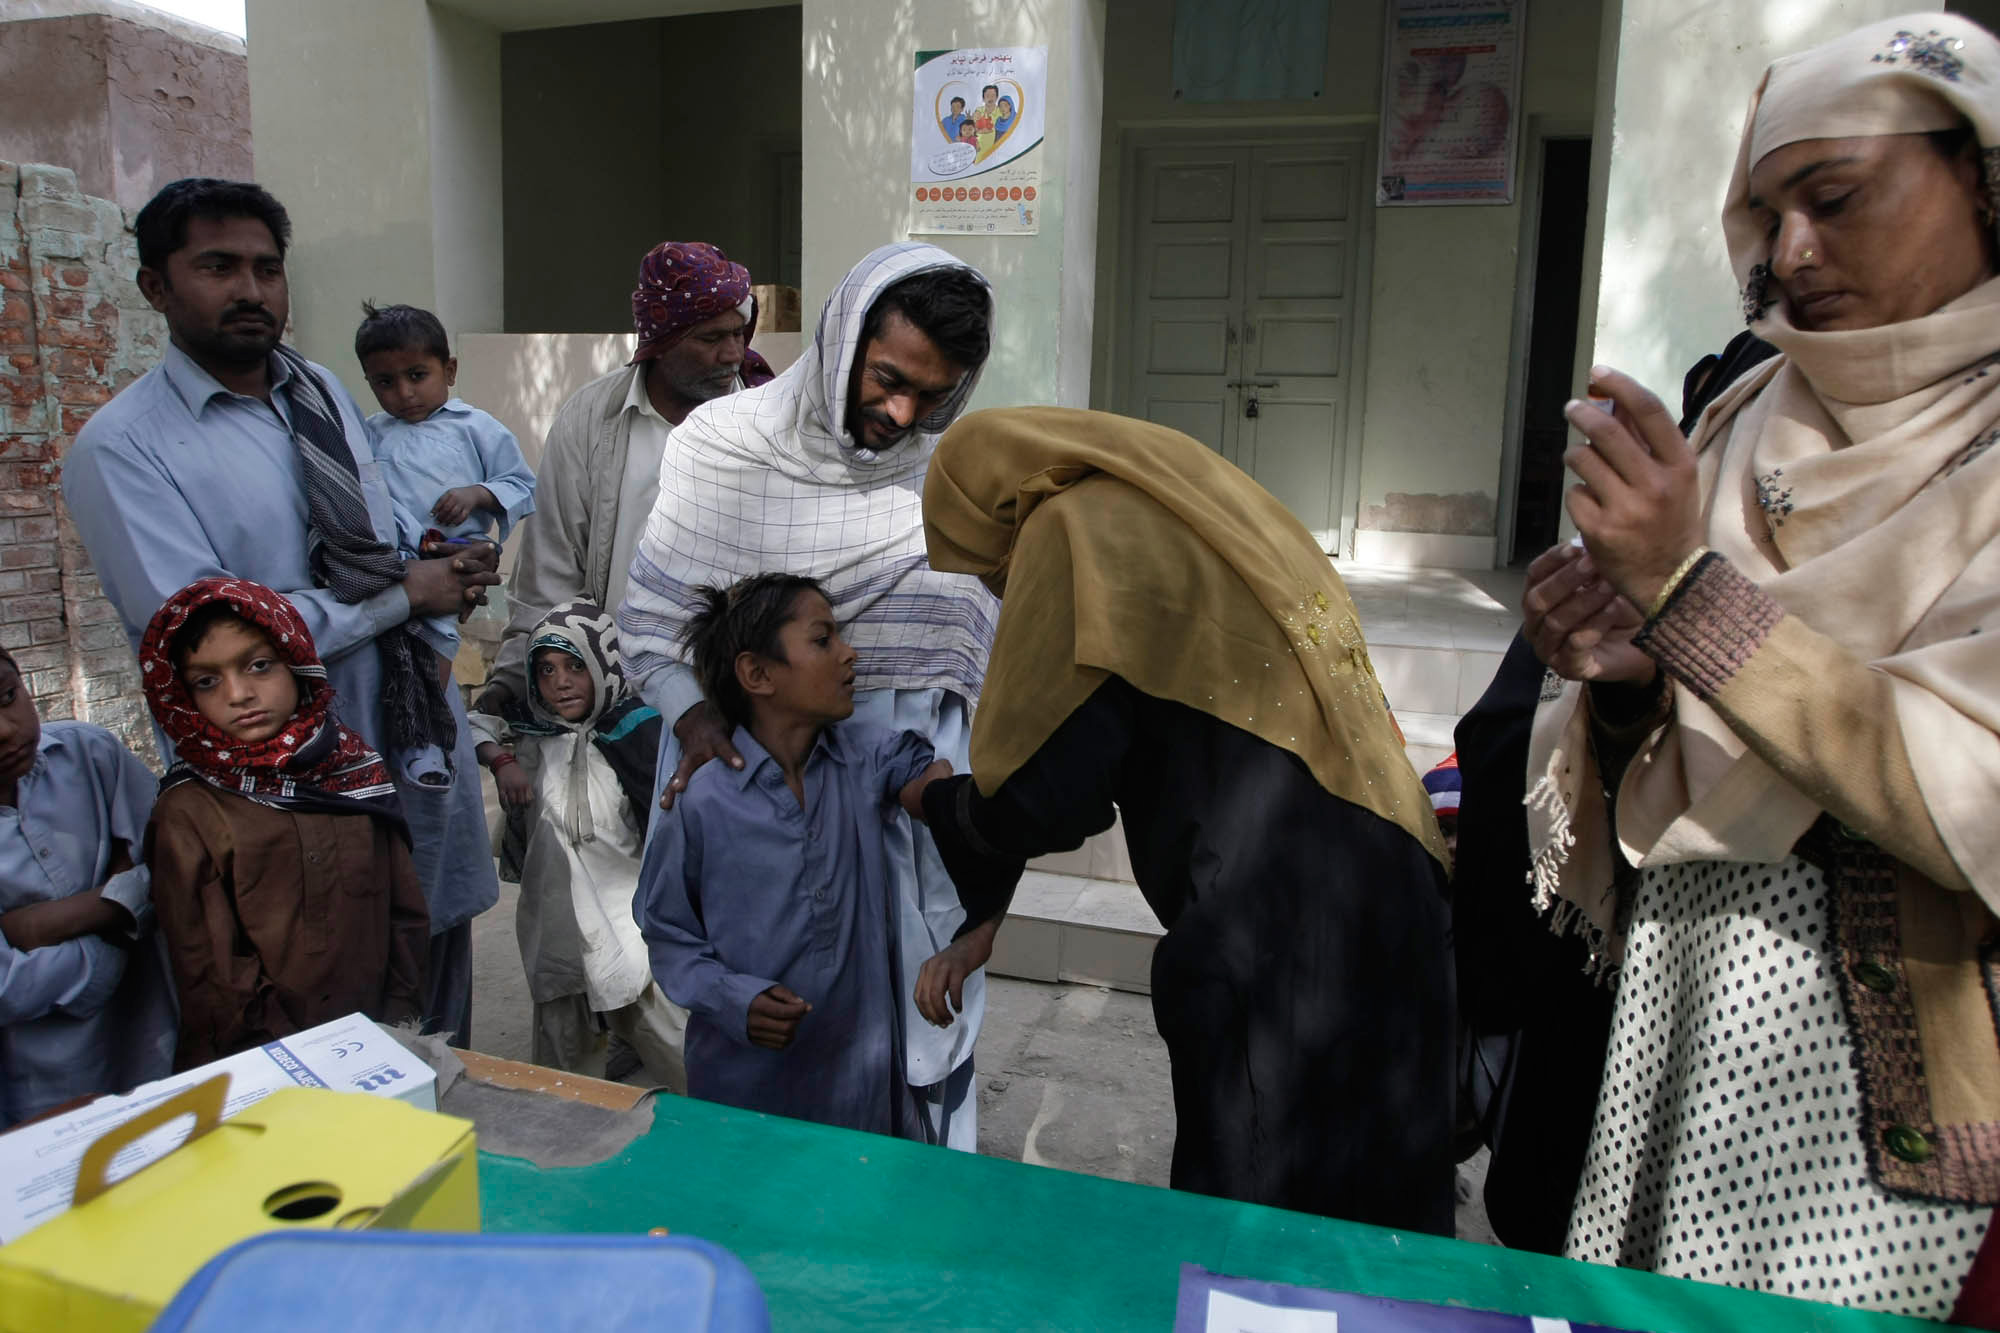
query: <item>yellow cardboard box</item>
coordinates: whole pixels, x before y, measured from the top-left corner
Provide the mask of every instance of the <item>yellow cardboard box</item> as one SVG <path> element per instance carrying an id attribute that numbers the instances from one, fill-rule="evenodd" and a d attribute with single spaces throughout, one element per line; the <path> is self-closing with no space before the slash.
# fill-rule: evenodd
<path id="1" fill-rule="evenodd" d="M 223 1121 L 228 1076 L 218 1076 L 109 1131 L 85 1152 L 73 1208 L 0 1249 L 0 1333 L 142 1333 L 188 1278 L 214 1255 L 255 1233 L 288 1228 L 370 1228 L 470 1231 L 479 1230 L 475 1138 L 472 1123 L 364 1094 L 305 1089 L 281 1091 Z M 196 1126 L 185 1144 L 122 1181 L 108 1185 L 104 1176 L 114 1156 L 132 1141 L 192 1113 Z"/>

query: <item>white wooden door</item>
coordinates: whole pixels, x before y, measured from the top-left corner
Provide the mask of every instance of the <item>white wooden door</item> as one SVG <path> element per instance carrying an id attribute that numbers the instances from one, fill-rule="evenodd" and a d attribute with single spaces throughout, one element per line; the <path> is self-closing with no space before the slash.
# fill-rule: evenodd
<path id="1" fill-rule="evenodd" d="M 1180 430 L 1235 460 L 1237 425 L 1235 392 L 1225 386 L 1235 375 L 1240 352 L 1244 254 L 1247 237 L 1243 214 L 1249 191 L 1248 158 L 1242 150 L 1162 149 L 1141 153 L 1138 177 L 1137 253 L 1132 292 L 1130 414 Z"/>
<path id="2" fill-rule="evenodd" d="M 1343 480 L 1354 354 L 1361 145 L 1338 140 L 1275 145 L 1142 149 L 1138 157 L 1134 273 L 1127 347 L 1132 349 L 1127 411 L 1183 431 L 1218 450 L 1289 506 L 1329 551 L 1338 549 L 1344 507 Z"/>

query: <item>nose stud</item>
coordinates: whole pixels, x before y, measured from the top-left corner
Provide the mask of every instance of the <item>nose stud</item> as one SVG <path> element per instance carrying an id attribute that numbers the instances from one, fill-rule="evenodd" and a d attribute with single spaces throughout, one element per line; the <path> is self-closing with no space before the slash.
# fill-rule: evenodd
<path id="1" fill-rule="evenodd" d="M 1816 252 L 1812 249 L 1808 248 L 1800 252 L 1799 259 L 1801 263 L 1812 263 L 1816 258 Z"/>

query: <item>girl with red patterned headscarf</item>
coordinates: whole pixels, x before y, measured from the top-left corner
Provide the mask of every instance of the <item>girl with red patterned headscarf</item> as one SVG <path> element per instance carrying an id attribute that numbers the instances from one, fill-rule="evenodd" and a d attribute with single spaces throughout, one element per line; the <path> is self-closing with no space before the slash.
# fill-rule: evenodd
<path id="1" fill-rule="evenodd" d="M 285 597 L 247 580 L 210 577 L 179 591 L 154 615 L 141 644 L 140 660 L 148 704 L 178 757 L 163 783 L 145 839 L 156 910 L 181 998 L 182 1022 L 176 1067 L 197 1065 L 357 1011 L 383 1022 L 413 1019 L 420 1011 L 430 926 L 392 779 L 378 754 L 336 718 L 335 697 L 304 621 Z"/>

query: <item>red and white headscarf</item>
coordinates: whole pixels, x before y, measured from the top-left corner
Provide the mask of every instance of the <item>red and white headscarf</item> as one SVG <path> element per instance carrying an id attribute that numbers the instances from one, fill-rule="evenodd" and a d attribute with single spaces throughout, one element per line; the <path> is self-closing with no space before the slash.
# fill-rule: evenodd
<path id="1" fill-rule="evenodd" d="M 139 650 L 144 689 L 153 717 L 174 746 L 179 762 L 168 772 L 162 790 L 191 778 L 272 806 L 336 813 L 370 813 L 401 823 L 394 783 L 384 762 L 359 734 L 342 725 L 335 714 L 335 694 L 307 626 L 287 598 L 259 584 L 238 578 L 206 578 L 189 585 L 169 599 L 150 620 Z M 197 610 L 224 602 L 232 612 L 263 632 L 299 684 L 300 701 L 288 724 L 276 735 L 262 742 L 244 743 L 228 735 L 203 716 L 174 666 L 173 649 L 178 634 Z"/>

